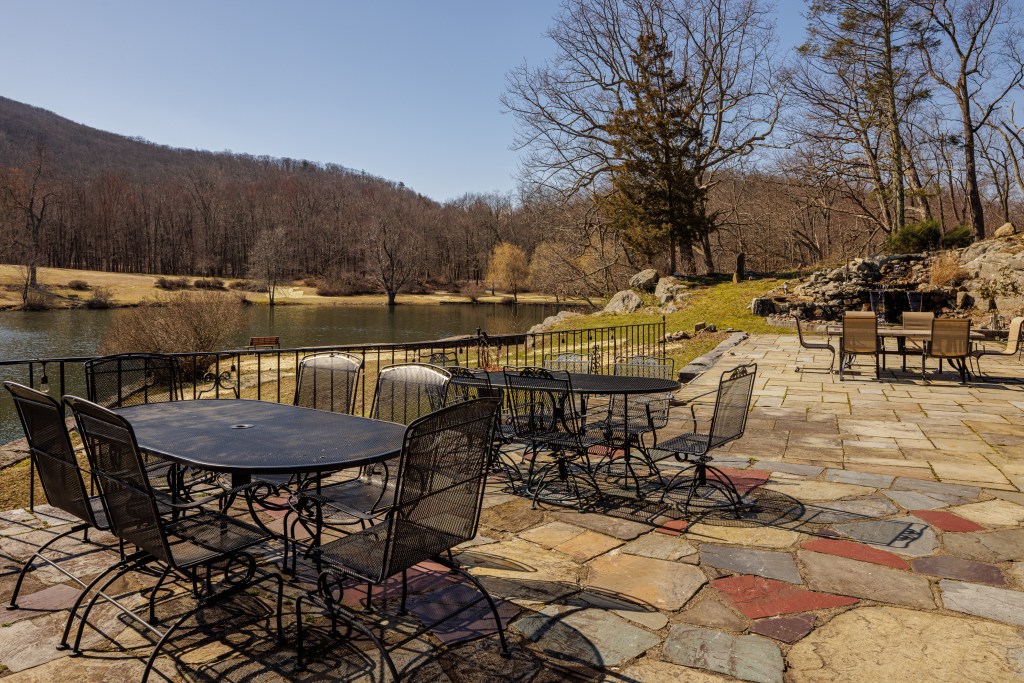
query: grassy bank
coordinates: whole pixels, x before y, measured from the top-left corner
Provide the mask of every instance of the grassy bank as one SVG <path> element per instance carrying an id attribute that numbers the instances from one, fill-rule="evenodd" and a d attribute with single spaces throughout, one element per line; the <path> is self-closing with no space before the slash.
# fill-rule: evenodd
<path id="1" fill-rule="evenodd" d="M 52 308 L 74 308 L 84 306 L 98 287 L 109 290 L 111 304 L 116 307 L 134 306 L 146 301 L 157 301 L 168 292 L 156 286 L 158 275 L 114 273 L 70 269 L 40 268 L 37 275 L 39 282 L 50 294 L 48 306 Z M 347 296 L 318 296 L 315 287 L 306 286 L 300 280 L 278 287 L 276 301 L 279 305 L 309 305 L 350 306 L 383 305 L 388 302 L 385 294 Z M 13 265 L 0 265 L 0 310 L 21 308 L 21 268 Z M 398 296 L 398 304 L 438 305 L 471 302 L 469 298 L 455 292 L 438 291 L 430 294 L 402 294 Z M 541 294 L 525 293 L 518 296 L 520 304 L 556 304 L 555 297 Z M 511 300 L 511 294 L 498 292 L 478 298 L 480 303 L 502 303 Z M 267 294 L 246 292 L 245 297 L 256 304 L 267 304 Z M 68 286 L 74 280 L 86 282 L 89 290 L 77 290 Z M 238 280 L 222 278 L 227 286 Z"/>
<path id="2" fill-rule="evenodd" d="M 752 315 L 748 307 L 752 299 L 763 295 L 782 285 L 783 279 L 765 278 L 734 283 L 730 281 L 702 280 L 690 282 L 689 296 L 678 303 L 679 311 L 664 315 L 668 332 L 682 331 L 692 333 L 696 324 L 702 322 L 716 325 L 718 331 L 713 333 L 702 332 L 691 339 L 668 343 L 666 351 L 675 361 L 678 370 L 695 358 L 711 350 L 728 336 L 725 330 L 731 329 L 754 333 L 794 333 L 791 329 L 771 326 L 763 318 Z M 661 322 L 662 315 L 655 306 L 656 302 L 653 297 L 648 297 L 645 308 L 631 314 L 611 315 L 600 313 L 567 319 L 559 329 L 575 329 Z"/>

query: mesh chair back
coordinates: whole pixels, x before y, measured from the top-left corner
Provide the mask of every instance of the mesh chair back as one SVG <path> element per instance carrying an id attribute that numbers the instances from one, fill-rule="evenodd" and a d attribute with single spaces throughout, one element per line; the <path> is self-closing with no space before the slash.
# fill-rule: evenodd
<path id="1" fill-rule="evenodd" d="M 622 357 L 616 359 L 613 370 L 613 375 L 624 376 L 664 379 L 672 379 L 674 372 L 674 363 L 673 359 L 639 355 L 640 356 Z"/>
<path id="2" fill-rule="evenodd" d="M 971 319 L 937 318 L 932 323 L 932 333 L 928 352 L 930 356 L 940 358 L 966 358 L 970 347 L 969 339 L 971 323 Z"/>
<path id="3" fill-rule="evenodd" d="M 114 533 L 119 537 L 169 564 L 173 564 L 172 557 L 160 518 L 147 474 L 130 424 L 120 416 L 94 403 L 72 396 L 65 396 L 64 400 L 71 407 L 88 455 L 93 475 L 98 482 L 104 507 Z"/>
<path id="4" fill-rule="evenodd" d="M 499 401 L 492 398 L 471 401 L 454 405 L 415 421 L 407 430 L 398 468 L 394 506 L 388 517 L 388 535 L 382 570 L 377 579 L 381 580 L 438 555 L 450 548 L 473 538 L 477 531 L 485 486 L 487 469 Z"/>
<path id="5" fill-rule="evenodd" d="M 672 392 L 657 393 L 629 396 L 614 394 L 609 399 L 609 414 L 613 421 L 624 420 L 628 430 L 642 427 L 660 429 L 667 425 Z M 649 356 L 633 356 L 617 359 L 613 369 L 613 375 L 620 376 L 666 379 L 672 379 L 674 374 L 674 360 Z"/>
<path id="6" fill-rule="evenodd" d="M 356 395 L 356 389 L 363 365 L 362 359 L 352 354 L 333 352 L 307 356 L 302 359 L 299 366 L 294 405 L 339 413 L 352 414 Z"/>
<path id="7" fill-rule="evenodd" d="M 511 412 L 511 424 L 517 437 L 528 438 L 538 434 L 560 431 L 580 433 L 580 418 L 571 399 L 571 385 L 568 372 L 535 367 L 505 368 L 504 375 L 507 399 Z"/>
<path id="8" fill-rule="evenodd" d="M 743 435 L 750 405 L 757 368 L 756 364 L 740 365 L 733 370 L 723 374 L 720 381 L 709 433 L 709 449 L 720 446 Z"/>
<path id="9" fill-rule="evenodd" d="M 63 408 L 54 398 L 28 387 L 11 382 L 4 382 L 4 386 L 11 394 L 25 434 L 33 461 L 47 499 L 50 504 L 98 528 L 103 528 L 97 522 L 65 424 Z"/>
<path id="10" fill-rule="evenodd" d="M 1015 354 L 1019 352 L 1024 334 L 1024 316 L 1012 318 L 1009 326 L 1006 350 L 1002 353 L 1009 355 Z"/>
<path id="11" fill-rule="evenodd" d="M 446 368 L 460 366 L 457 354 L 446 352 L 434 352 L 429 354 L 426 360 L 427 364 L 433 365 Z"/>
<path id="12" fill-rule="evenodd" d="M 456 366 L 447 368 L 451 376 L 448 391 L 448 403 L 452 404 L 482 398 L 496 398 L 500 397 L 501 392 L 493 386 L 489 375 L 486 370 Z"/>
<path id="13" fill-rule="evenodd" d="M 848 312 L 843 319 L 842 351 L 847 354 L 878 354 L 877 319 L 874 315 L 854 315 Z"/>
<path id="14" fill-rule="evenodd" d="M 115 408 L 177 400 L 181 398 L 181 387 L 178 364 L 173 357 L 160 354 L 139 354 L 122 354 L 91 359 L 85 363 L 87 393 L 89 400 L 107 408 Z"/>
<path id="15" fill-rule="evenodd" d="M 935 318 L 934 313 L 930 312 L 905 312 L 903 315 L 903 330 L 927 331 L 930 332 L 932 327 L 932 323 Z"/>
<path id="16" fill-rule="evenodd" d="M 589 355 L 584 355 L 576 353 L 560 353 L 544 355 L 543 363 L 543 367 L 550 370 L 563 371 L 569 373 L 589 373 L 591 370 L 591 359 Z"/>
<path id="17" fill-rule="evenodd" d="M 447 370 L 432 365 L 419 363 L 408 363 L 388 366 L 382 369 L 379 374 L 371 413 L 371 417 L 407 425 L 419 418 L 440 409 L 446 405 L 448 387 L 451 375 Z"/>

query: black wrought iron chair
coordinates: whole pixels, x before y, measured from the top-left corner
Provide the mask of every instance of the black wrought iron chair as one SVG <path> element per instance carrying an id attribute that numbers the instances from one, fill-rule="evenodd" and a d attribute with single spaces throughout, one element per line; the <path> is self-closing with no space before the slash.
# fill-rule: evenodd
<path id="1" fill-rule="evenodd" d="M 570 378 L 567 372 L 534 367 L 508 368 L 504 372 L 507 399 L 512 415 L 512 426 L 517 438 L 527 444 L 528 471 L 525 477 L 528 494 L 532 495 L 534 508 L 539 500 L 563 506 L 574 500 L 577 507 L 582 511 L 587 498 L 600 498 L 601 493 L 592 473 L 589 450 L 594 446 L 606 444 L 603 432 L 598 428 L 588 428 L 584 417 L 577 409 L 572 392 Z M 549 452 L 551 460 L 540 467 L 536 467 L 541 451 Z M 580 485 L 593 491 L 592 496 L 583 496 Z M 556 485 L 564 488 L 560 491 L 551 487 Z"/>
<path id="2" fill-rule="evenodd" d="M 364 363 L 361 358 L 351 354 L 339 352 L 330 352 L 305 356 L 300 362 L 298 368 L 294 405 L 309 408 L 347 414 L 353 413 L 358 384 Z"/>
<path id="3" fill-rule="evenodd" d="M 836 350 L 834 346 L 827 342 L 809 342 L 805 339 L 803 329 L 800 318 L 794 316 L 794 319 L 798 333 L 798 339 L 801 348 L 812 350 L 825 350 L 829 351 L 831 355 L 830 359 L 830 363 L 828 371 L 831 373 L 835 362 Z"/>
<path id="4" fill-rule="evenodd" d="M 446 368 L 457 367 L 461 365 L 457 353 L 443 352 L 437 352 L 435 351 L 420 357 L 428 364 Z"/>
<path id="5" fill-rule="evenodd" d="M 434 560 L 467 578 L 482 596 L 410 635 L 403 632 L 401 641 L 391 647 L 398 648 L 484 599 L 494 618 L 503 656 L 509 655 L 501 619 L 493 599 L 476 577 L 445 559 L 444 554 L 452 548 L 475 537 L 481 512 L 492 433 L 499 404 L 497 399 L 487 398 L 458 403 L 414 421 L 408 428 L 396 471 L 396 495 L 393 505 L 380 522 L 364 530 L 333 540 L 313 550 L 314 556 L 324 568 L 316 588 L 296 600 L 296 621 L 298 632 L 298 667 L 306 665 L 305 634 L 308 627 L 304 608 L 308 603 L 326 611 L 334 628 L 338 621 L 366 636 L 378 650 L 388 673 L 397 681 L 400 675 L 384 642 L 363 620 L 379 615 L 377 611 L 370 612 L 372 592 L 367 593 L 367 611 L 360 614 L 341 603 L 342 593 L 355 581 L 377 586 L 400 574 L 403 582 L 398 613 L 406 612 L 407 571 L 423 561 Z"/>
<path id="6" fill-rule="evenodd" d="M 169 504 L 154 492 L 131 426 L 126 420 L 106 408 L 77 397 L 65 396 L 64 400 L 72 409 L 89 458 L 92 473 L 99 485 L 103 507 L 113 531 L 120 539 L 137 547 L 140 553 L 105 580 L 82 613 L 73 649 L 78 654 L 89 613 L 101 596 L 112 602 L 103 592 L 122 575 L 147 565 L 155 565 L 161 574 L 150 596 L 148 620 L 121 606 L 122 612 L 158 635 L 159 639 L 147 662 L 141 681 L 145 683 L 157 658 L 170 638 L 185 621 L 205 609 L 263 582 L 277 583 L 276 629 L 279 642 L 283 640 L 282 620 L 283 580 L 279 574 L 268 572 L 257 566 L 257 559 L 246 550 L 267 540 L 270 535 L 253 526 L 208 508 L 209 500 Z M 161 587 L 172 573 L 189 583 L 196 606 L 179 617 L 162 633 L 156 627 L 155 599 Z M 214 586 L 214 571 L 224 577 L 222 586 Z M 81 605 L 84 592 L 72 609 L 73 615 Z"/>
<path id="7" fill-rule="evenodd" d="M 660 449 L 673 452 L 676 460 L 691 465 L 674 474 L 664 485 L 665 496 L 681 487 L 686 487 L 687 492 L 685 500 L 681 507 L 687 513 L 696 496 L 702 508 L 731 507 L 738 518 L 741 513 L 742 495 L 726 474 L 710 464 L 711 451 L 741 437 L 744 432 L 757 370 L 756 363 L 739 366 L 721 375 L 711 420 L 681 418 L 693 423 L 693 431 L 672 438 L 660 444 Z M 697 497 L 698 492 L 702 489 L 721 492 L 726 498 L 724 504 Z M 697 429 L 700 424 L 707 424 L 707 430 Z"/>
<path id="8" fill-rule="evenodd" d="M 603 420 L 593 424 L 594 428 L 602 430 L 609 445 L 609 455 L 597 464 L 597 469 L 607 468 L 611 475 L 621 462 L 628 483 L 631 476 L 640 494 L 640 481 L 632 462 L 636 454 L 655 478 L 659 476 L 653 455 L 657 446 L 657 431 L 667 426 L 672 395 L 671 391 L 659 393 L 626 396 L 613 394 L 609 399 L 607 413 Z M 641 355 L 617 358 L 612 373 L 617 376 L 638 377 L 657 379 L 672 379 L 674 375 L 674 363 L 672 359 Z M 622 457 L 617 457 L 616 446 L 623 449 Z M 653 442 L 648 446 L 644 441 L 648 434 Z"/>
<path id="9" fill-rule="evenodd" d="M 87 587 L 86 583 L 63 568 L 60 564 L 44 555 L 49 548 L 60 540 L 78 532 L 83 532 L 83 540 L 88 541 L 88 530 L 93 529 L 106 531 L 110 529 L 99 495 L 90 497 L 65 424 L 63 407 L 52 397 L 28 387 L 10 381 L 2 384 L 11 394 L 28 443 L 30 454 L 49 504 L 82 520 L 45 542 L 23 564 L 15 584 L 8 609 L 18 609 L 17 599 L 26 576 L 33 567 L 37 559 L 53 567 L 83 588 Z"/>
<path id="10" fill-rule="evenodd" d="M 295 525 L 302 524 L 311 538 L 311 547 L 319 546 L 325 526 L 337 528 L 357 523 L 364 526 L 389 508 L 395 492 L 395 481 L 389 470 L 389 463 L 382 462 L 360 468 L 356 478 L 321 486 L 316 490 L 303 490 L 289 501 L 292 513 L 290 537 L 295 538 Z M 451 376 L 447 370 L 427 364 L 410 363 L 387 366 L 380 371 L 370 416 L 377 419 L 406 424 L 446 406 Z M 297 561 L 298 545 L 292 544 L 293 570 Z"/>
<path id="11" fill-rule="evenodd" d="M 183 396 L 179 365 L 175 358 L 169 355 L 152 353 L 126 353 L 93 358 L 84 363 L 88 400 L 105 408 L 112 409 L 145 404 L 180 400 Z M 208 473 L 189 472 L 173 466 L 165 460 L 144 454 L 144 459 L 151 476 L 160 488 L 175 489 L 181 491 L 192 488 L 196 483 L 204 483 L 214 480 Z"/>

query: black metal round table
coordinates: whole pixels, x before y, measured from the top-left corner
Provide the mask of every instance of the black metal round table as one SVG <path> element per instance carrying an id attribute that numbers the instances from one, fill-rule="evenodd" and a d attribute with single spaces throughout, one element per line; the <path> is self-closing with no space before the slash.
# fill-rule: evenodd
<path id="1" fill-rule="evenodd" d="M 588 373 L 569 373 L 569 379 L 572 392 L 585 395 L 635 395 L 673 392 L 681 388 L 681 383 L 670 379 L 637 377 L 631 376 L 592 374 Z M 500 371 L 492 371 L 487 374 L 494 386 L 504 386 L 504 373 Z"/>
<path id="2" fill-rule="evenodd" d="M 400 424 L 294 406 L 253 400 L 220 399 L 179 401 L 141 405 L 116 410 L 132 425 L 141 450 L 182 465 L 231 474 L 233 487 L 249 483 L 254 474 L 309 474 L 333 471 L 378 462 L 399 455 L 407 427 Z"/>

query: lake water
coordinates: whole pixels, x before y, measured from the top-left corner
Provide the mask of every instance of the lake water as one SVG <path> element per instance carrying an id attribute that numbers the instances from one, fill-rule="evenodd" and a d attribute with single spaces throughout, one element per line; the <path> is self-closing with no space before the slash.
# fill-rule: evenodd
<path id="1" fill-rule="evenodd" d="M 247 307 L 244 312 L 248 318 L 246 328 L 236 341 L 235 348 L 243 348 L 250 336 L 280 336 L 282 347 L 295 347 L 383 342 L 411 342 L 475 333 L 479 328 L 491 334 L 521 333 L 559 309 L 551 305 L 464 304 L 460 305 L 402 305 L 391 308 L 384 306 L 280 306 L 272 309 L 262 306 Z M 88 356 L 95 355 L 100 340 L 113 320 L 124 312 L 123 308 L 106 310 L 59 310 L 40 312 L 0 312 L 0 360 Z M 0 390 L 0 444 L 21 434 L 7 392 Z M 0 368 L 0 380 L 27 381 L 25 368 Z"/>

